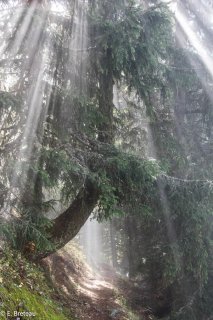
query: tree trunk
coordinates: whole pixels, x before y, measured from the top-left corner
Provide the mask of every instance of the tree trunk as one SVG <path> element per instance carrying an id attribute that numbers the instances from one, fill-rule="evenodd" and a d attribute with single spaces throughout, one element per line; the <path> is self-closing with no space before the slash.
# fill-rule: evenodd
<path id="1" fill-rule="evenodd" d="M 57 249 L 62 247 L 76 236 L 79 231 L 89 217 L 96 205 L 98 201 L 99 196 L 99 192 L 97 188 L 94 184 L 89 181 L 87 181 L 84 187 L 81 189 L 76 198 L 69 207 L 68 209 L 55 219 L 51 234 L 53 240 L 57 245 Z M 103 117 L 103 120 L 99 128 L 99 136 L 98 138 L 100 142 L 111 144 L 113 141 L 113 79 L 112 72 L 109 67 L 109 70 L 106 70 L 104 74 L 100 76 L 99 109 Z M 107 51 L 106 58 L 109 65 L 110 63 L 111 55 L 111 51 Z"/>
<path id="2" fill-rule="evenodd" d="M 100 87 L 99 94 L 99 110 L 101 114 L 102 118 L 102 120 L 98 128 L 99 132 L 99 134 L 98 138 L 100 142 L 109 143 L 109 144 L 113 143 L 114 138 L 113 127 L 113 107 L 114 109 L 113 100 L 113 73 L 111 64 L 112 58 L 112 53 L 110 48 L 108 48 L 103 58 L 102 64 L 103 66 L 104 72 L 99 75 L 99 83 Z"/>
<path id="3" fill-rule="evenodd" d="M 67 210 L 66 210 L 53 221 L 53 226 L 51 232 L 51 238 L 56 244 L 57 249 L 61 248 L 64 246 L 75 237 L 81 228 L 89 217 L 96 205 L 99 197 L 99 192 L 95 185 L 89 181 L 87 181 L 84 187 L 80 190 L 78 194 Z"/>
<path id="4" fill-rule="evenodd" d="M 134 276 L 135 271 L 135 267 L 134 250 L 133 243 L 134 231 L 132 226 L 132 222 L 130 218 L 130 216 L 126 216 L 124 221 L 125 225 L 126 238 L 127 244 L 126 243 L 128 261 L 129 276 L 130 278 Z"/>
<path id="5" fill-rule="evenodd" d="M 69 207 L 68 209 L 55 219 L 51 234 L 53 240 L 56 244 L 57 248 L 61 248 L 67 243 L 75 237 L 90 215 L 97 204 L 100 192 L 96 186 L 87 179 L 85 186 L 81 189 L 76 198 Z M 114 139 L 113 126 L 113 73 L 111 63 L 112 65 L 112 53 L 110 47 L 104 52 L 102 63 L 104 72 L 97 75 L 99 82 L 99 110 L 102 116 L 102 121 L 98 129 L 99 131 L 98 140 L 103 143 L 112 144 Z"/>
<path id="6" fill-rule="evenodd" d="M 113 268 L 117 268 L 118 267 L 117 256 L 116 243 L 115 236 L 115 232 L 113 224 L 113 220 L 111 221 L 110 222 L 110 242 L 111 248 L 112 262 Z"/>

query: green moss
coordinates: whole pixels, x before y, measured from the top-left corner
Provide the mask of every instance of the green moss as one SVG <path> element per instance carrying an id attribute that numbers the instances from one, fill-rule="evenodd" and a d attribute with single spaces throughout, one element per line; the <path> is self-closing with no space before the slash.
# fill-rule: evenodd
<path id="1" fill-rule="evenodd" d="M 0 261 L 0 319 L 16 319 L 14 312 L 19 311 L 17 312 L 33 313 L 35 316 L 27 314 L 20 319 L 51 320 L 73 320 L 72 316 L 70 315 L 70 311 L 63 307 L 63 302 L 51 286 L 48 282 L 42 270 L 36 265 L 31 263 L 21 256 L 21 255 L 14 252 L 8 251 Z M 53 299 L 57 295 L 57 302 Z"/>
<path id="2" fill-rule="evenodd" d="M 14 314 L 14 311 L 27 312 L 35 313 L 35 317 L 31 317 L 35 319 L 50 320 L 48 319 L 55 320 L 68 320 L 67 316 L 64 316 L 60 307 L 57 307 L 51 299 L 38 294 L 33 293 L 29 288 L 23 287 L 19 288 L 19 287 L 15 285 L 6 288 L 3 286 L 0 287 L 0 292 L 1 308 L 0 319 L 5 319 L 4 312 L 10 312 L 11 318 Z M 30 317 L 23 317 L 23 318 L 26 319 Z"/>

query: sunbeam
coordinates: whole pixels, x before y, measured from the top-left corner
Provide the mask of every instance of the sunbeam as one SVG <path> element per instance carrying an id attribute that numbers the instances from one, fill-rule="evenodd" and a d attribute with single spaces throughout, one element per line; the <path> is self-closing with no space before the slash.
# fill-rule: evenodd
<path id="1" fill-rule="evenodd" d="M 0 11 L 1 20 L 4 27 L 4 32 L 1 36 L 2 40 L 4 40 L 1 45 L 0 47 L 0 51 L 1 57 L 5 53 L 10 42 L 10 38 L 14 38 L 13 32 L 16 28 L 24 16 L 24 13 L 26 9 L 25 5 L 15 5 L 17 6 L 11 8 L 10 6 L 6 8 L 3 7 Z M 7 20 L 7 22 L 4 21 Z"/>
<path id="2" fill-rule="evenodd" d="M 83 249 L 83 251 L 86 257 L 87 261 L 91 267 L 97 270 L 102 262 L 103 262 L 102 251 L 103 251 L 102 244 L 103 239 L 102 238 L 102 227 L 100 223 L 93 219 L 89 219 L 85 224 L 82 229 L 80 233 L 80 237 L 79 242 Z"/>
<path id="3" fill-rule="evenodd" d="M 117 319 L 210 319 L 212 315 L 212 264 L 213 158 L 213 0 L 4 0 L 0 0 L 0 222 L 0 317 L 14 318 L 21 312 L 33 312 L 38 319 Z M 46 272 L 37 270 L 40 261 Z M 48 289 L 43 285 L 48 275 Z M 10 309 L 14 308 L 14 317 Z"/>
<path id="4" fill-rule="evenodd" d="M 11 57 L 13 57 L 18 53 L 23 41 L 26 34 L 29 28 L 32 21 L 33 16 L 35 12 L 37 6 L 36 2 L 33 2 L 33 5 L 28 7 L 26 6 L 22 12 L 16 23 L 14 25 L 15 29 L 17 26 L 17 30 L 13 36 L 14 40 L 12 38 L 12 42 L 9 42 L 8 44 L 2 53 L 3 53 L 8 50 L 9 50 Z"/>
<path id="5" fill-rule="evenodd" d="M 213 76 L 212 58 L 209 52 L 208 53 L 208 48 L 202 41 L 190 25 L 188 20 L 184 14 L 179 8 L 176 12 L 175 16 L 183 31 L 186 34 L 187 38 L 192 46 L 196 51 L 205 66 L 209 73 Z"/>
<path id="6" fill-rule="evenodd" d="M 51 112 L 55 113 L 56 91 L 52 91 L 52 87 L 55 74 L 58 70 L 57 61 L 58 57 L 54 58 L 52 40 L 50 35 L 53 29 L 59 27 L 58 23 L 64 19 L 68 19 L 64 14 L 65 8 L 62 4 L 50 3 L 40 7 L 35 0 L 31 5 L 26 5 L 14 24 L 17 29 L 12 40 L 5 45 L 5 53 L 9 58 L 8 70 L 12 70 L 13 66 L 13 62 L 19 54 L 20 48 L 26 57 L 22 62 L 21 71 L 19 78 L 16 85 L 17 89 L 22 95 L 25 110 L 22 115 L 20 132 L 23 130 L 16 159 L 11 177 L 11 192 L 9 193 L 5 212 L 11 213 L 11 204 L 14 199 L 15 193 L 18 200 L 25 188 L 29 167 L 29 163 L 36 165 L 39 160 L 39 149 L 41 148 L 44 129 L 42 129 L 45 122 L 50 100 L 51 102 Z M 73 16 L 68 23 L 67 35 L 61 38 L 62 46 L 68 47 L 67 67 L 64 74 L 66 86 L 75 95 L 79 89 L 79 94 L 86 94 L 86 70 L 87 42 L 88 38 L 86 13 L 87 7 L 84 2 L 76 1 L 72 11 Z M 62 108 L 71 115 L 72 111 L 67 108 L 65 100 L 62 104 Z M 33 159 L 36 150 L 37 158 Z M 57 19 L 54 21 L 54 14 Z M 35 17 L 38 13 L 39 17 Z"/>

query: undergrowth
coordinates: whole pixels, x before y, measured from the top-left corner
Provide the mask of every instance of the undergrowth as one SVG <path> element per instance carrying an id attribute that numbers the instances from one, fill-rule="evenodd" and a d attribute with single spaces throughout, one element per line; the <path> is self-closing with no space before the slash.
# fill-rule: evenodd
<path id="1" fill-rule="evenodd" d="M 49 284 L 41 268 L 25 259 L 21 254 L 11 250 L 7 250 L 1 253 L 0 262 L 0 319 L 18 319 L 16 316 L 16 312 L 22 312 L 26 315 L 19 319 L 51 320 L 73 320 L 73 319 L 68 310 L 63 307 L 63 301 L 61 301 Z"/>

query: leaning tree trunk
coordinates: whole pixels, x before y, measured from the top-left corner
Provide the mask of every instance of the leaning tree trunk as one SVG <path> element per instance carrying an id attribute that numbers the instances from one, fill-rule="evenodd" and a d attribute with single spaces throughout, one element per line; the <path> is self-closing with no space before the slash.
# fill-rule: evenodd
<path id="1" fill-rule="evenodd" d="M 51 237 L 53 241 L 56 245 L 56 248 L 59 249 L 63 247 L 77 235 L 81 228 L 89 217 L 96 205 L 99 197 L 99 191 L 93 183 L 88 180 L 79 192 L 78 194 L 67 210 L 66 210 L 53 221 L 53 226 L 51 232 Z"/>
<path id="2" fill-rule="evenodd" d="M 84 186 L 79 192 L 77 196 L 66 211 L 65 211 L 53 221 L 53 227 L 51 231 L 51 237 L 57 248 L 61 248 L 67 243 L 75 237 L 91 214 L 98 202 L 100 191 L 96 185 L 88 179 Z M 103 143 L 112 144 L 114 139 L 113 130 L 113 76 L 111 67 L 111 61 L 112 57 L 110 48 L 106 51 L 102 62 L 105 67 L 105 73 L 97 75 L 100 87 L 99 96 L 99 110 L 103 117 L 103 120 L 99 127 L 99 135 L 98 140 Z"/>

